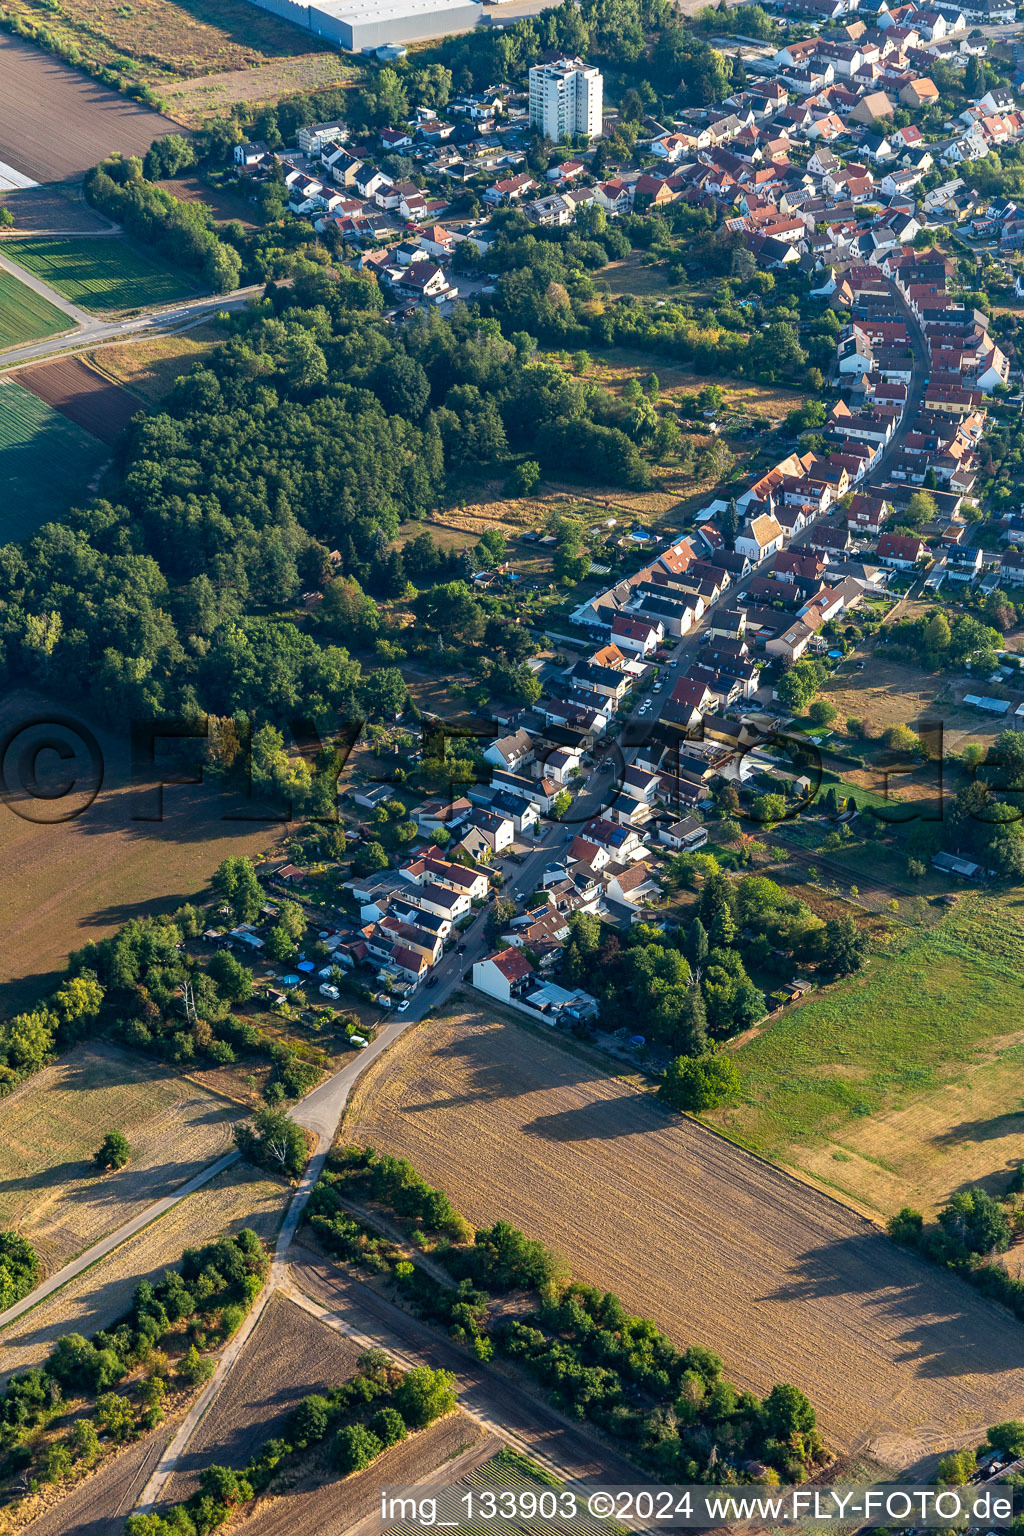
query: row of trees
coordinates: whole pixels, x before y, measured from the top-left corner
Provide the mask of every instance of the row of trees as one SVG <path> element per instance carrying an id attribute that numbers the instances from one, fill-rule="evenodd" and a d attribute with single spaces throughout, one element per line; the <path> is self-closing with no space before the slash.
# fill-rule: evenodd
<path id="1" fill-rule="evenodd" d="M 415 1172 L 366 1150 L 351 1148 L 333 1156 L 311 1202 L 312 1221 L 327 1250 L 354 1262 L 367 1262 L 367 1233 L 344 1211 L 343 1198 L 363 1198 L 372 1184 L 378 1200 L 412 1228 L 412 1239 L 430 1250 L 458 1282 L 455 1292 L 403 1257 L 397 1247 L 371 1252 L 372 1268 L 388 1267 L 405 1300 L 424 1316 L 443 1323 L 485 1360 L 496 1350 L 515 1360 L 548 1390 L 557 1404 L 575 1417 L 589 1417 L 624 1446 L 628 1454 L 661 1475 L 683 1481 L 737 1482 L 744 1480 L 743 1464 L 754 1456 L 768 1461 L 776 1475 L 799 1482 L 825 1456 L 812 1406 L 798 1389 L 781 1383 L 762 1402 L 725 1381 L 719 1357 L 697 1345 L 680 1352 L 652 1322 L 629 1314 L 617 1298 L 573 1281 L 564 1260 L 505 1221 L 475 1232 L 471 1242 L 453 1233 L 450 1216 L 431 1227 Z M 494 1321 L 489 1298 L 510 1291 L 525 1293 L 533 1302 L 532 1314 L 506 1323 Z"/>
<path id="2" fill-rule="evenodd" d="M 457 1399 L 455 1379 L 450 1373 L 421 1366 L 402 1373 L 382 1350 L 368 1350 L 361 1355 L 354 1376 L 325 1392 L 306 1395 L 295 1407 L 286 1421 L 283 1437 L 272 1437 L 240 1472 L 216 1464 L 203 1469 L 195 1494 L 161 1514 L 131 1515 L 126 1526 L 126 1536 L 206 1536 L 269 1486 L 284 1461 L 323 1443 L 330 1463 L 342 1477 L 370 1465 L 383 1451 L 455 1409 Z"/>
<path id="3" fill-rule="evenodd" d="M 114 156 L 92 169 L 85 178 L 84 191 L 90 204 L 117 222 L 144 244 L 158 250 L 170 263 L 196 273 L 215 292 L 228 292 L 240 286 L 241 258 L 236 250 L 216 235 L 211 208 L 201 203 L 181 200 L 148 181 L 140 158 Z"/>
<path id="4" fill-rule="evenodd" d="M 136 1287 L 130 1311 L 112 1327 L 87 1338 L 76 1332 L 59 1337 L 44 1365 L 11 1377 L 0 1397 L 0 1478 L 31 1466 L 37 1453 L 33 1433 L 63 1403 L 89 1399 L 88 1413 L 77 1421 L 70 1435 L 47 1448 L 42 1475 L 55 1483 L 92 1464 L 100 1451 L 97 1428 L 117 1443 L 159 1423 L 167 1387 L 168 1357 L 159 1346 L 190 1331 L 193 1339 L 175 1367 L 181 1382 L 191 1386 L 207 1378 L 214 1367 L 196 1345 L 225 1340 L 237 1330 L 262 1287 L 270 1259 L 257 1233 L 245 1228 L 234 1237 L 223 1238 L 184 1253 L 179 1269 L 168 1269 L 158 1282 L 143 1281 Z M 147 1374 L 128 1389 L 125 1383 L 142 1367 Z"/>

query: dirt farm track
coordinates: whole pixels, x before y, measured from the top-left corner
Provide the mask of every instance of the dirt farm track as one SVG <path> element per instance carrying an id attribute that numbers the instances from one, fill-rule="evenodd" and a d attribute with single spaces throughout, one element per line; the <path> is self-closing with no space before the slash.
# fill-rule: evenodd
<path id="1" fill-rule="evenodd" d="M 718 1350 L 737 1384 L 764 1393 L 775 1380 L 793 1381 L 810 1394 L 834 1450 L 867 1450 L 884 1463 L 911 1469 L 951 1444 L 976 1440 L 984 1426 L 1020 1414 L 1024 1401 L 1024 1330 L 1008 1313 L 977 1296 L 967 1285 L 896 1245 L 856 1214 L 589 1065 L 585 1059 L 503 1016 L 481 1011 L 431 1021 L 409 1032 L 362 1080 L 342 1136 L 407 1158 L 479 1225 L 504 1217 L 566 1254 L 577 1276 L 615 1291 L 630 1308 L 656 1319 L 678 1344 L 700 1343 Z"/>

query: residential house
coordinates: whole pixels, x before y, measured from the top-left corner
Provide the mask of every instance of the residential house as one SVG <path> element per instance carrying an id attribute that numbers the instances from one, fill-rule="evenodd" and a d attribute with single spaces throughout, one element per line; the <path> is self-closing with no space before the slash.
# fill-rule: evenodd
<path id="1" fill-rule="evenodd" d="M 498 1001 L 507 1003 L 516 999 L 526 990 L 527 984 L 535 975 L 533 964 L 518 947 L 510 946 L 474 963 L 473 969 L 473 986 Z"/>
<path id="2" fill-rule="evenodd" d="M 520 729 L 512 735 L 499 738 L 484 748 L 482 756 L 493 765 L 515 774 L 534 759 L 534 741 L 527 731 Z"/>
<path id="3" fill-rule="evenodd" d="M 692 815 L 688 815 L 668 825 L 660 826 L 658 832 L 658 842 L 676 851 L 693 852 L 705 845 L 708 839 L 707 828 Z"/>
<path id="4" fill-rule="evenodd" d="M 916 536 L 882 532 L 879 539 L 877 557 L 879 563 L 890 568 L 902 570 L 909 570 L 914 568 L 926 553 L 926 547 L 921 539 Z"/>
<path id="5" fill-rule="evenodd" d="M 736 551 L 746 556 L 753 565 L 758 565 L 781 549 L 784 543 L 784 532 L 774 515 L 768 511 L 751 518 L 750 522 L 737 534 L 734 547 Z"/>

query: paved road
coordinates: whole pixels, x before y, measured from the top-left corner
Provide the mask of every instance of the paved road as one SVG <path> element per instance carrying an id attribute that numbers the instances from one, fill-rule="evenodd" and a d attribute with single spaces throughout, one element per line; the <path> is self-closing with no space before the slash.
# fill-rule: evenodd
<path id="1" fill-rule="evenodd" d="M 60 310 L 78 325 L 89 325 L 96 318 L 70 301 L 50 285 L 22 266 L 0 254 L 0 269 L 19 280 L 22 284 Z"/>
<path id="2" fill-rule="evenodd" d="M 47 284 L 34 278 L 21 267 L 0 255 L 0 268 L 12 274 L 76 321 L 76 328 L 50 338 L 0 352 L 0 369 L 37 360 L 57 354 L 89 349 L 101 344 L 129 339 L 142 334 L 165 333 L 173 334 L 187 329 L 221 311 L 244 308 L 252 297 L 263 293 L 263 285 L 255 285 L 226 294 L 205 297 L 155 309 L 125 319 L 111 320 L 90 314 L 74 305 Z"/>

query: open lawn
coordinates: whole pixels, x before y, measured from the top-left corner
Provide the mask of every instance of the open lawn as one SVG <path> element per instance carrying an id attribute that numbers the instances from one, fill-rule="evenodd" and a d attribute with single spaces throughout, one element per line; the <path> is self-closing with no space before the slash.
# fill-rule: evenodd
<path id="1" fill-rule="evenodd" d="M 734 1054 L 744 1084 L 741 1104 L 715 1112 L 709 1119 L 766 1156 L 791 1164 L 883 1217 L 905 1204 L 933 1208 L 962 1186 L 981 1180 L 1000 1190 L 1024 1153 L 1024 1120 L 1018 1083 L 1024 1033 L 1020 1029 L 1019 980 L 1024 959 L 1023 906 L 1019 899 L 966 896 L 931 929 L 909 932 L 871 960 L 867 970 L 777 1019 Z"/>
<path id="2" fill-rule="evenodd" d="M 39 803 L 0 806 L 0 929 L 5 937 L 0 954 L 0 1012 L 15 1011 L 53 984 L 70 950 L 111 933 L 130 917 L 173 908 L 200 891 L 225 856 L 245 854 L 256 858 L 288 831 L 274 822 L 226 820 L 228 813 L 260 814 L 254 803 L 231 803 L 210 786 L 175 786 L 164 789 L 162 821 L 155 791 L 131 786 L 128 719 L 109 718 L 102 727 L 93 726 L 104 763 L 101 791 L 88 803 L 97 783 L 80 735 L 63 736 L 74 752 L 82 789 L 67 806 L 71 818 L 49 825 L 35 818 L 41 815 Z M 68 716 L 67 705 L 55 705 L 39 694 L 11 693 L 0 704 L 0 737 L 22 722 Z"/>
<path id="3" fill-rule="evenodd" d="M 5 487 L 0 507 L 0 543 L 28 537 L 45 522 L 62 517 L 74 501 L 86 501 L 91 477 L 108 456 L 107 449 L 94 437 L 26 389 L 0 377 L 0 479 Z"/>
<path id="4" fill-rule="evenodd" d="M 79 1045 L 0 1101 L 3 1131 L 0 1141 L 0 1228 L 15 1228 L 33 1243 L 46 1274 L 57 1269 L 109 1232 L 176 1188 L 230 1148 L 232 1127 L 240 1110 L 157 1062 L 99 1042 Z M 131 1160 L 123 1170 L 98 1175 L 91 1160 L 108 1131 L 122 1129 L 132 1148 Z"/>
<path id="5" fill-rule="evenodd" d="M 69 329 L 72 323 L 69 317 L 8 272 L 0 269 L 0 351 Z"/>
<path id="6" fill-rule="evenodd" d="M 359 75 L 353 71 L 351 58 L 330 50 L 319 53 L 298 53 L 248 68 L 238 68 L 212 74 L 198 74 L 175 83 L 161 84 L 161 91 L 168 114 L 187 126 L 196 127 L 213 118 L 227 116 L 237 103 L 274 103 L 280 98 L 325 88 L 358 83 Z M 304 45 L 310 46 L 310 34 L 303 34 Z M 299 39 L 294 37 L 293 46 L 298 46 Z"/>
<path id="7" fill-rule="evenodd" d="M 502 1009 L 479 1006 L 416 1026 L 362 1077 L 341 1135 L 406 1157 L 479 1226 L 505 1217 L 565 1254 L 579 1277 L 614 1290 L 633 1309 L 654 1318 L 678 1344 L 699 1343 L 720 1351 L 733 1380 L 762 1393 L 776 1380 L 795 1382 L 814 1400 L 828 1441 L 838 1451 L 868 1448 L 883 1461 L 910 1468 L 953 1441 L 961 1443 L 1020 1405 L 1024 1391 L 1024 1337 L 1012 1316 L 983 1301 L 960 1281 L 895 1245 L 857 1214 L 612 1077 L 546 1032 L 523 1026 Z"/>
<path id="8" fill-rule="evenodd" d="M 667 282 L 667 262 L 646 263 L 641 260 L 642 252 L 633 250 L 627 257 L 611 262 L 595 275 L 598 288 L 606 288 L 613 296 L 630 295 L 641 297 L 667 297 L 675 292 Z"/>
<path id="9" fill-rule="evenodd" d="M 158 401 L 164 396 L 178 378 L 189 373 L 194 363 L 202 360 L 223 340 L 223 334 L 211 323 L 205 323 L 178 335 L 149 337 L 105 346 L 90 354 L 88 360 L 106 376 L 126 386 L 149 401 Z"/>
<path id="10" fill-rule="evenodd" d="M 173 301 L 194 295 L 199 289 L 181 274 L 152 260 L 122 238 L 78 238 L 4 241 L 3 252 L 73 302 L 93 311 L 122 310 Z"/>
<path id="11" fill-rule="evenodd" d="M 136 1285 L 142 1280 L 159 1278 L 165 1268 L 177 1263 L 186 1247 L 198 1246 L 223 1234 L 233 1234 L 249 1225 L 271 1244 L 291 1192 L 289 1185 L 237 1162 L 214 1180 L 173 1206 L 165 1215 L 127 1241 L 99 1263 L 0 1331 L 0 1383 L 10 1374 L 42 1364 L 59 1336 L 76 1330 L 88 1336 L 112 1324 L 128 1307 Z"/>
<path id="12" fill-rule="evenodd" d="M 643 382 L 651 372 L 656 373 L 659 381 L 659 398 L 674 398 L 683 393 L 691 394 L 710 384 L 721 386 L 725 398 L 723 412 L 757 412 L 767 419 L 779 420 L 790 411 L 799 408 L 808 398 L 808 390 L 779 385 L 765 385 L 728 375 L 700 374 L 671 366 L 666 359 L 630 348 L 616 347 L 592 352 L 593 366 L 589 376 L 617 394 L 628 377 L 634 377 Z"/>
<path id="13" fill-rule="evenodd" d="M 943 723 L 945 751 L 956 750 L 967 738 L 990 742 L 1007 723 L 961 702 L 965 693 L 977 691 L 977 684 L 964 677 L 955 677 L 947 673 L 926 674 L 921 668 L 895 661 L 873 647 L 857 649 L 854 660 L 841 666 L 821 690 L 821 696 L 838 709 L 838 724 L 850 717 L 864 720 L 876 736 L 892 725 L 907 724 L 915 728 L 926 721 Z M 901 609 L 899 617 L 916 616 L 916 610 Z M 856 669 L 857 660 L 867 662 L 863 670 Z"/>

